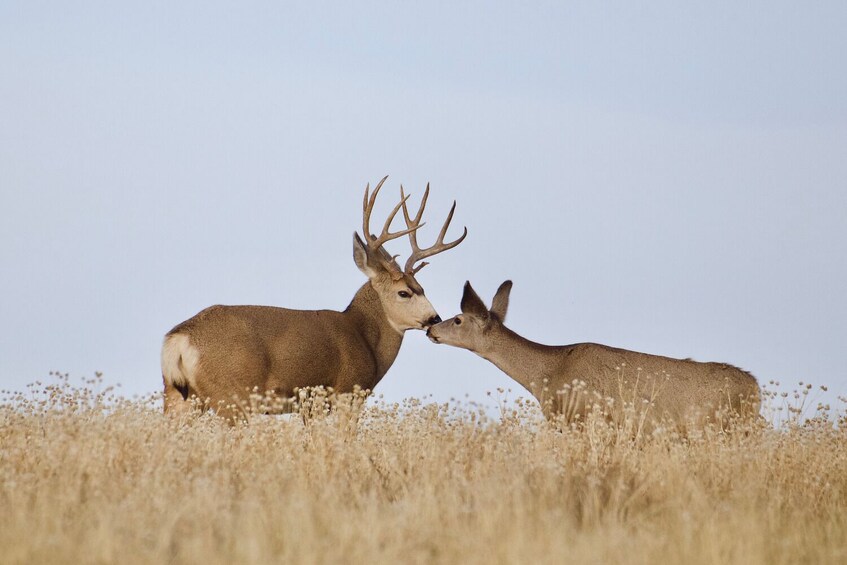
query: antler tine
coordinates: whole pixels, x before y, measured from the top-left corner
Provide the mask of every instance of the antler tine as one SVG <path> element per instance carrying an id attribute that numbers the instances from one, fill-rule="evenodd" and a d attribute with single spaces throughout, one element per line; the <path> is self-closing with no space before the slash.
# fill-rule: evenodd
<path id="1" fill-rule="evenodd" d="M 455 211 L 456 202 L 454 201 L 446 220 L 442 227 L 436 242 L 433 246 L 422 250 L 417 246 L 416 236 L 410 235 L 410 241 L 413 251 L 406 263 L 404 269 L 408 273 L 414 275 L 429 263 L 423 262 L 415 268 L 415 263 L 423 259 L 453 248 L 461 243 L 467 235 L 467 228 L 465 227 L 462 236 L 450 243 L 444 243 L 444 238 L 451 222 Z M 418 221 L 422 213 L 429 187 L 427 187 L 427 191 L 422 201 L 422 205 L 416 217 Z M 404 206 L 404 214 L 408 225 L 409 219 Z"/>
<path id="2" fill-rule="evenodd" d="M 373 239 L 373 247 L 377 248 L 388 241 L 401 237 L 408 234 L 412 234 L 416 230 L 423 226 L 424 224 L 415 225 L 406 229 L 392 233 L 390 231 L 390 226 L 399 210 L 404 206 L 409 197 L 410 196 L 405 196 L 392 210 L 385 222 L 381 233 L 379 237 Z"/>
<path id="3" fill-rule="evenodd" d="M 369 198 L 369 192 L 370 188 L 368 183 L 365 190 L 363 204 L 363 238 L 368 242 L 372 239 L 369 224 L 370 216 L 374 206 L 376 198 L 382 186 L 389 176 L 387 175 L 382 178 L 376 186 Z"/>
<path id="4" fill-rule="evenodd" d="M 410 228 L 419 224 L 426 205 L 429 194 L 430 187 L 428 183 L 421 201 L 421 204 L 413 222 L 412 219 L 411 221 L 405 202 L 403 206 L 404 217 L 407 227 Z M 411 241 L 416 245 L 416 232 L 411 232 L 410 237 Z M 401 197 L 405 198 L 403 186 L 401 184 Z"/>
<path id="5" fill-rule="evenodd" d="M 390 232 L 390 226 L 400 209 L 405 207 L 408 196 L 403 196 L 401 192 L 402 199 L 393 209 L 386 220 L 379 236 L 374 236 L 370 231 L 369 222 L 379 191 L 388 177 L 386 176 L 376 185 L 372 193 L 369 196 L 369 184 L 366 188 L 363 204 L 363 230 L 365 239 L 369 248 L 373 250 L 376 250 L 385 243 L 389 241 L 411 233 L 423 225 L 423 224 L 412 226 L 407 229 L 396 232 Z"/>

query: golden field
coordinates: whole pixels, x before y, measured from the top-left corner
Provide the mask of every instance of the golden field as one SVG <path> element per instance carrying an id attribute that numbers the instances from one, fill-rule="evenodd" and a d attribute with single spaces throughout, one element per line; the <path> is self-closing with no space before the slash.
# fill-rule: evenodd
<path id="1" fill-rule="evenodd" d="M 643 438 L 591 419 L 581 430 L 557 431 L 543 421 L 533 402 L 502 403 L 497 418 L 473 404 L 442 405 L 410 400 L 397 406 L 371 398 L 360 413 L 355 398 L 341 398 L 330 416 L 324 416 L 323 396 L 304 402 L 296 418 L 255 417 L 246 425 L 229 426 L 210 415 L 179 421 L 163 417 L 158 398 L 126 400 L 105 389 L 97 378 L 75 387 L 61 374 L 52 385 L 34 385 L 24 392 L 3 394 L 0 412 L 0 563 L 714 563 L 847 563 L 847 432 L 840 409 L 807 410 L 808 387 L 787 398 L 768 392 L 765 399 L 767 419 L 783 421 L 777 428 L 760 423 L 727 434 L 711 429 L 684 439 L 665 431 Z"/>

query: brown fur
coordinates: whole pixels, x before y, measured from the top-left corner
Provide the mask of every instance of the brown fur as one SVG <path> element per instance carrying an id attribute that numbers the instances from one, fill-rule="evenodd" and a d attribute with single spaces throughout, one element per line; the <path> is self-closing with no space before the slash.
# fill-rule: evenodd
<path id="1" fill-rule="evenodd" d="M 409 329 L 425 329 L 440 320 L 414 275 L 423 265 L 415 267 L 416 262 L 458 245 L 466 235 L 451 243 L 444 243 L 443 239 L 453 213 L 452 209 L 435 245 L 424 249 L 419 248 L 414 233 L 419 227 L 429 188 L 413 221 L 406 207 L 407 196 L 401 191 L 401 199 L 387 219 L 379 236 L 370 234 L 369 221 L 376 197 L 386 179 L 382 178 L 369 198 L 369 187 L 365 189 L 363 208 L 363 238 L 353 234 L 354 262 L 369 279 L 359 290 L 344 312 L 328 310 L 305 311 L 265 306 L 212 306 L 173 328 L 165 337 L 162 352 L 165 412 L 180 412 L 190 409 L 195 398 L 203 409 L 210 408 L 232 420 L 243 417 L 254 393 L 276 399 L 289 399 L 297 388 L 324 386 L 341 393 L 353 392 L 356 387 L 371 391 L 387 372 L 398 354 L 405 331 Z M 381 245 L 386 242 L 408 234 L 413 251 L 404 271 Z M 407 228 L 397 232 L 390 232 L 391 221 L 402 207 Z M 281 407 L 264 405 L 261 409 L 273 411 Z"/>
<path id="2" fill-rule="evenodd" d="M 547 418 L 564 417 L 567 422 L 583 420 L 596 402 L 603 406 L 607 399 L 614 399 L 608 417 L 618 420 L 623 416 L 626 404 L 645 415 L 650 422 L 672 421 L 682 428 L 691 423 L 724 422 L 731 412 L 746 418 L 758 413 L 760 392 L 756 379 L 749 373 L 726 363 L 699 362 L 642 353 L 591 343 L 551 346 L 536 343 L 522 337 L 503 325 L 512 282 L 508 281 L 500 287 L 489 311 L 467 282 L 462 302 L 462 314 L 431 327 L 426 334 L 434 341 L 468 349 L 489 360 L 528 390 L 540 401 Z"/>
<path id="3" fill-rule="evenodd" d="M 201 351 L 196 386 L 189 386 L 186 392 L 214 406 L 245 400 L 248 391 L 271 392 L 282 397 L 290 397 L 296 387 L 327 386 L 339 392 L 352 392 L 356 384 L 364 389 L 373 389 L 386 373 L 397 356 L 403 336 L 392 328 L 380 304 L 376 292 L 370 282 L 362 286 L 345 312 L 328 310 L 304 311 L 262 306 L 212 306 L 172 329 L 165 338 L 178 334 L 189 335 L 192 346 Z M 165 380 L 166 412 L 172 403 L 184 401 L 175 386 Z"/>

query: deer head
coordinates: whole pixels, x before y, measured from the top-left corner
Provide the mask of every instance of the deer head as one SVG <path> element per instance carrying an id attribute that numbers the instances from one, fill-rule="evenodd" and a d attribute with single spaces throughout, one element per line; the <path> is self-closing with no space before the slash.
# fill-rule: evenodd
<path id="1" fill-rule="evenodd" d="M 388 216 L 379 235 L 375 236 L 371 233 L 369 222 L 377 196 L 385 181 L 387 176 L 376 185 L 371 195 L 369 184 L 365 190 L 363 205 L 363 235 L 354 233 L 353 243 L 355 264 L 368 277 L 379 298 L 388 319 L 393 328 L 401 333 L 408 329 L 425 329 L 442 320 L 424 294 L 424 290 L 415 277 L 416 273 L 428 263 L 423 262 L 416 266 L 419 261 L 457 246 L 467 236 L 467 228 L 457 240 L 445 244 L 444 239 L 456 206 L 454 202 L 435 244 L 422 250 L 417 244 L 416 231 L 425 224 L 421 222 L 429 192 L 428 184 L 417 213 L 413 218 L 409 215 L 407 204 L 408 197 L 401 186 L 401 199 Z M 396 257 L 389 254 L 382 245 L 405 235 L 409 236 L 412 252 L 402 270 L 396 261 Z M 402 207 L 406 228 L 395 232 L 390 231 L 392 222 Z"/>
<path id="2" fill-rule="evenodd" d="M 503 325 L 508 307 L 509 297 L 512 286 L 512 281 L 508 280 L 501 284 L 494 296 L 491 308 L 487 308 L 481 299 L 474 290 L 469 282 L 465 283 L 461 305 L 461 313 L 452 318 L 432 326 L 427 330 L 427 336 L 435 343 L 442 343 L 466 349 L 481 354 L 485 352 L 491 332 Z"/>

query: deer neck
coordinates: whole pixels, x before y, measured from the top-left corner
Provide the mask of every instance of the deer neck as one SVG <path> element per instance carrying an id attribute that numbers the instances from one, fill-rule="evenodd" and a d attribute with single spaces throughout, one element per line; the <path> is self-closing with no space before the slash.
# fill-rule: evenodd
<path id="1" fill-rule="evenodd" d="M 491 362 L 533 394 L 543 385 L 544 378 L 551 378 L 556 365 L 557 355 L 553 347 L 544 345 L 529 340 L 501 325 L 491 329 L 484 349 L 475 353 Z"/>
<path id="2" fill-rule="evenodd" d="M 372 386 L 364 388 L 372 388 L 386 373 L 396 358 L 402 343 L 403 333 L 396 330 L 388 320 L 376 290 L 375 290 L 369 281 L 359 289 L 344 314 L 349 317 L 370 348 L 377 366 L 376 380 Z"/>

